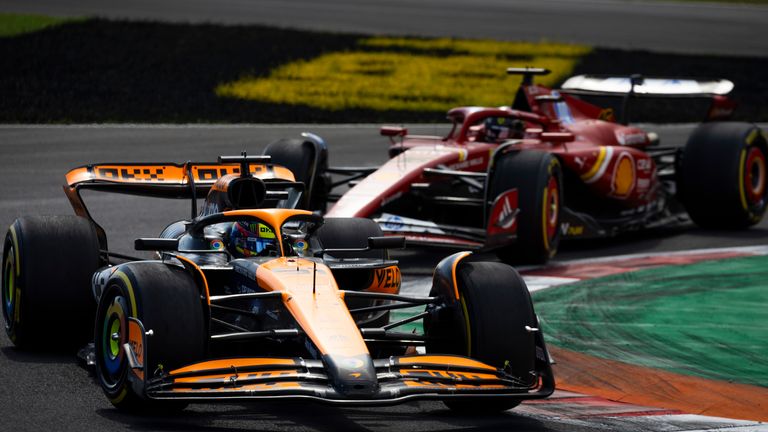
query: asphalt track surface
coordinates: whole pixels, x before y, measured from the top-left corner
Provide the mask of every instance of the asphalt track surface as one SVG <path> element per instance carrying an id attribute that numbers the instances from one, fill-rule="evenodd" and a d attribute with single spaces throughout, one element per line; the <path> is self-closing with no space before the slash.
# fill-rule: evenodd
<path id="1" fill-rule="evenodd" d="M 181 22 L 212 22 L 230 24 L 258 24 L 323 31 L 444 37 L 461 37 L 535 41 L 546 40 L 576 43 L 609 48 L 638 49 L 662 52 L 760 56 L 768 56 L 768 7 L 754 5 L 614 0 L 329 0 L 132 0 L 114 1 L 92 0 L 0 0 L 0 11 L 44 14 L 62 16 L 100 16 L 112 18 L 145 19 Z"/>
<path id="2" fill-rule="evenodd" d="M 112 408 L 86 370 L 77 365 L 73 354 L 24 353 L 14 349 L 3 332 L 0 336 L 0 422 L 5 430 L 191 430 L 218 431 L 257 430 L 360 431 L 489 430 L 581 431 L 627 429 L 644 430 L 636 425 L 614 423 L 608 426 L 599 419 L 575 422 L 526 412 L 524 408 L 489 417 L 465 416 L 450 413 L 437 402 L 421 402 L 386 408 L 339 409 L 312 404 L 206 405 L 192 406 L 181 415 L 143 418 L 122 414 Z M 237 154 L 244 149 L 255 155 L 272 140 L 310 130 L 327 138 L 332 165 L 366 165 L 385 161 L 386 140 L 377 135 L 378 125 L 296 126 L 197 126 L 0 126 L 0 226 L 8 226 L 16 217 L 26 214 L 72 214 L 61 188 L 66 170 L 82 164 L 99 162 L 215 160 L 219 154 Z M 697 248 L 768 244 L 768 220 L 757 227 L 745 232 L 703 231 L 691 226 L 624 237 L 609 241 L 567 245 L 557 259 L 692 249 Z M 128 252 L 135 237 L 156 235 L 168 220 L 188 217 L 190 205 L 186 202 L 100 194 L 85 197 L 98 221 L 104 222 L 114 250 Z M 429 274 L 437 261 L 446 251 L 400 253 L 406 279 Z M 665 143 L 682 143 L 693 126 L 655 126 Z M 443 126 L 411 126 L 414 133 L 440 133 Z M 59 329 L 51 329 L 53 338 Z"/>

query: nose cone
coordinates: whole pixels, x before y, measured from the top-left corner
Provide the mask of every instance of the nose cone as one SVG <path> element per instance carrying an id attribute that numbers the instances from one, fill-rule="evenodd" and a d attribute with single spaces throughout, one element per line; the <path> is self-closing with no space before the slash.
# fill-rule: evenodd
<path id="1" fill-rule="evenodd" d="M 369 353 L 357 356 L 342 356 L 326 355 L 322 357 L 327 369 L 329 377 L 334 388 L 341 394 L 353 398 L 369 397 L 375 395 L 379 390 L 375 368 Z"/>

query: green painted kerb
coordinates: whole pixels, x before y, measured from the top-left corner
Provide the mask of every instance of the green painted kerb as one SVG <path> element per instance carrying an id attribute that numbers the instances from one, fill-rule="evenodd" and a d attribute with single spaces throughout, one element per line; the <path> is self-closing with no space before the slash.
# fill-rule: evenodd
<path id="1" fill-rule="evenodd" d="M 564 348 L 599 357 L 696 376 L 768 387 L 768 256 L 751 257 L 705 262 L 683 266 L 668 266 L 591 280 L 534 293 L 534 301 L 548 342 Z"/>

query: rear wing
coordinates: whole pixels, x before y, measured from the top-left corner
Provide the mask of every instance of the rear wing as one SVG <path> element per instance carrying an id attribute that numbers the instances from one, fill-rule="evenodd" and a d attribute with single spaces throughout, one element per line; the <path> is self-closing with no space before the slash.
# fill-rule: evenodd
<path id="1" fill-rule="evenodd" d="M 703 97 L 719 95 L 724 96 L 729 94 L 734 88 L 733 82 L 725 79 L 661 78 L 649 77 L 645 78 L 637 75 L 622 77 L 594 75 L 579 75 L 570 78 L 563 83 L 561 88 L 569 93 L 580 94 L 623 95 L 632 93 L 639 96 L 670 97 Z"/>
<path id="2" fill-rule="evenodd" d="M 89 220 L 95 225 L 101 249 L 107 251 L 106 233 L 100 225 L 94 221 L 83 200 L 80 192 L 85 189 L 161 198 L 191 199 L 191 220 L 197 216 L 197 198 L 204 198 L 219 179 L 228 175 L 238 175 L 247 170 L 252 176 L 262 180 L 265 187 L 265 204 L 271 206 L 294 206 L 304 191 L 304 183 L 296 182 L 292 171 L 279 165 L 264 163 L 269 160 L 268 156 L 243 156 L 236 157 L 220 157 L 221 162 L 153 163 L 108 163 L 87 165 L 72 169 L 66 175 L 66 184 L 62 187 L 76 214 Z"/>
<path id="3" fill-rule="evenodd" d="M 622 76 L 592 75 L 579 75 L 570 78 L 561 85 L 561 92 L 574 95 L 618 97 L 623 98 L 622 117 L 622 123 L 627 123 L 629 119 L 628 100 L 634 97 L 690 99 L 707 99 L 711 100 L 706 116 L 706 120 L 717 120 L 729 118 L 736 107 L 736 103 L 728 97 L 734 87 L 734 83 L 726 79 L 675 78 L 653 77 L 644 77 L 640 75 Z"/>
<path id="4" fill-rule="evenodd" d="M 205 163 L 189 162 L 184 164 L 172 163 L 108 163 L 82 166 L 71 170 L 66 174 L 67 188 L 82 189 L 98 189 L 113 192 L 155 197 L 178 198 L 204 197 L 219 178 L 232 174 L 237 175 L 241 174 L 241 165 L 237 163 Z M 295 177 L 291 171 L 281 166 L 272 164 L 248 164 L 251 175 L 267 182 L 280 181 L 295 182 Z"/>

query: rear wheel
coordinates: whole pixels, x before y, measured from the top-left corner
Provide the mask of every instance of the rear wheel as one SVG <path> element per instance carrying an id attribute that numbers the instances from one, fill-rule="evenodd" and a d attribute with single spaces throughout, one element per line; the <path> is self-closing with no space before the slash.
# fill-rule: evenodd
<path id="1" fill-rule="evenodd" d="M 562 168 L 557 158 L 548 153 L 531 151 L 509 153 L 501 156 L 495 163 L 489 177 L 488 196 L 497 204 L 497 198 L 509 189 L 517 189 L 518 193 L 517 238 L 513 245 L 504 246 L 497 250 L 497 254 L 502 261 L 507 262 L 534 264 L 544 263 L 556 254 L 560 238 L 560 215 L 562 204 Z M 500 221 L 487 220 L 489 225 Z"/>
<path id="2" fill-rule="evenodd" d="M 443 321 L 425 322 L 425 331 L 428 337 L 442 338 L 443 342 L 435 348 L 427 346 L 428 352 L 464 355 L 504 370 L 526 383 L 532 383 L 535 378 L 535 336 L 529 329 L 537 327 L 537 321 L 529 293 L 523 280 L 516 270 L 502 263 L 473 262 L 460 264 L 456 272 L 456 278 L 460 296 L 458 313 L 443 316 Z M 520 401 L 506 398 L 455 398 L 444 402 L 448 407 L 455 410 L 492 412 L 503 411 L 517 406 Z M 434 286 L 431 295 L 439 295 L 440 291 Z"/>
<path id="3" fill-rule="evenodd" d="M 206 331 L 200 292 L 193 279 L 186 271 L 158 262 L 142 262 L 120 266 L 111 277 L 101 297 L 97 311 L 94 337 L 97 375 L 104 393 L 114 406 L 127 411 L 146 412 L 165 411 L 183 409 L 187 404 L 170 401 L 156 401 L 146 398 L 143 392 L 141 377 L 130 368 L 124 346 L 132 340 L 141 340 L 141 335 L 129 335 L 129 318 L 137 318 L 151 335 L 145 335 L 145 345 L 142 349 L 144 368 L 139 372 L 148 378 L 203 359 L 206 352 Z"/>
<path id="4" fill-rule="evenodd" d="M 271 156 L 271 162 L 281 165 L 292 171 L 296 180 L 305 184 L 305 194 L 299 206 L 303 209 L 325 211 L 331 184 L 330 176 L 325 172 L 328 167 L 327 152 L 319 145 L 314 142 L 300 139 L 281 139 L 270 144 L 264 149 L 264 154 Z"/>
<path id="5" fill-rule="evenodd" d="M 5 238 L 2 271 L 2 305 L 5 329 L 12 342 L 17 346 L 45 349 L 71 347 L 84 344 L 90 340 L 96 304 L 91 289 L 91 278 L 100 265 L 99 245 L 95 229 L 88 220 L 75 216 L 37 216 L 19 218 L 11 226 Z"/>
<path id="6" fill-rule="evenodd" d="M 768 151 L 766 139 L 755 125 L 747 123 L 729 122 L 725 123 L 706 123 L 698 127 L 691 135 L 681 155 L 678 166 L 678 176 L 677 181 L 679 197 L 694 222 L 701 226 L 711 228 L 746 228 L 759 222 L 765 213 L 768 194 L 768 171 L 767 167 Z"/>

